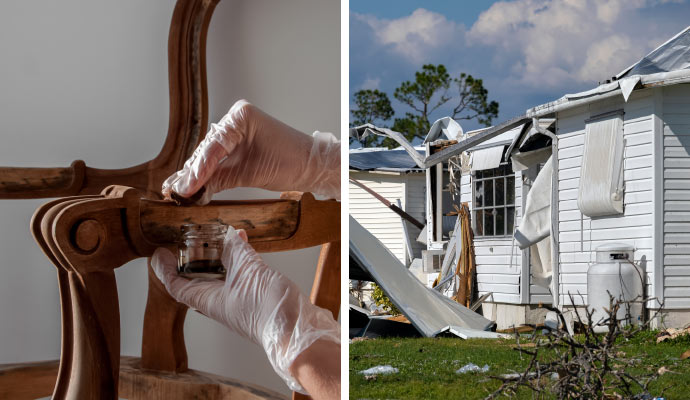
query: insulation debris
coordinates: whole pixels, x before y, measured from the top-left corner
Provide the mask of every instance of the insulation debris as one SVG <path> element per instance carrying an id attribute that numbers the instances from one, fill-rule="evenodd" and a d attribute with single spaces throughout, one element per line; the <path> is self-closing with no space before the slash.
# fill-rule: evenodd
<path id="1" fill-rule="evenodd" d="M 367 375 L 392 374 L 397 373 L 400 371 L 398 369 L 393 367 L 390 365 L 380 365 L 361 371 L 359 371 L 360 374 Z"/>
<path id="2" fill-rule="evenodd" d="M 473 363 L 470 362 L 462 367 L 455 371 L 458 374 L 464 374 L 470 372 L 479 372 L 484 373 L 489 371 L 489 367 L 487 363 L 482 367 L 481 368 L 477 365 Z"/>

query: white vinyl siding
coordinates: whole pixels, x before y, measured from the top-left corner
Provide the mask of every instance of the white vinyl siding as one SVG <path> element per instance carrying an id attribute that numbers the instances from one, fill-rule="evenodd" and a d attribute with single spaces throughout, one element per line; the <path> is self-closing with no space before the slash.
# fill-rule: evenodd
<path id="1" fill-rule="evenodd" d="M 663 255 L 664 265 L 663 284 L 664 304 L 666 309 L 690 308 L 690 149 L 690 85 L 682 84 L 662 88 L 662 110 L 663 120 L 663 197 Z"/>
<path id="2" fill-rule="evenodd" d="M 559 282 L 560 304 L 570 305 L 569 293 L 573 295 L 576 304 L 582 304 L 587 302 L 587 270 L 595 258 L 595 249 L 603 244 L 616 242 L 634 245 L 634 258 L 648 273 L 648 283 L 653 281 L 653 152 L 653 98 L 651 90 L 634 92 L 626 104 L 619 98 L 595 102 L 588 105 L 559 113 L 557 121 L 558 147 L 558 174 L 559 190 L 558 197 L 559 227 Z M 577 196 L 585 135 L 585 119 L 616 109 L 624 109 L 623 130 L 625 143 L 624 156 L 624 178 L 625 190 L 623 215 L 598 217 L 593 219 L 581 214 L 577 204 Z"/>
<path id="3" fill-rule="evenodd" d="M 405 239 L 400 216 L 363 189 L 351 183 L 349 183 L 349 212 L 363 227 L 369 231 L 389 249 L 402 263 L 406 265 L 406 250 Z M 424 222 L 424 204 L 423 200 L 424 184 L 423 174 L 419 173 L 404 174 L 392 173 L 360 172 L 350 171 L 349 176 L 357 180 L 394 204 L 398 198 L 403 205 L 402 209 Z M 421 256 L 422 244 L 417 245 L 413 242 L 413 252 L 417 257 Z M 411 233 L 418 232 L 417 228 L 408 224 Z M 406 190 L 408 179 L 411 183 L 410 188 Z"/>
<path id="4" fill-rule="evenodd" d="M 512 236 L 475 238 L 474 242 L 477 271 L 478 296 L 490 292 L 494 294 L 486 301 L 502 303 L 520 304 L 521 251 L 518 246 L 513 243 Z M 515 208 L 516 217 L 515 227 L 520 224 L 522 197 L 522 187 L 521 172 L 515 172 Z M 472 211 L 472 198 L 471 175 L 468 173 L 461 176 L 461 202 L 467 202 Z"/>

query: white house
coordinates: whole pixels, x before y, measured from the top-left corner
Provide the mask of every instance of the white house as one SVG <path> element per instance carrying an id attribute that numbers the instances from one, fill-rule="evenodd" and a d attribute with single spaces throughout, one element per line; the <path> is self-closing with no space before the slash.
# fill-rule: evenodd
<path id="1" fill-rule="evenodd" d="M 355 179 L 394 204 L 399 200 L 403 210 L 420 221 L 424 221 L 424 198 L 425 188 L 424 171 L 418 167 L 405 150 L 399 149 L 390 150 L 383 148 L 365 148 L 361 149 L 351 149 L 349 153 L 349 177 Z M 415 240 L 420 233 L 420 229 L 407 222 L 403 228 L 401 217 L 362 188 L 349 182 L 349 214 L 386 246 L 403 264 L 408 265 L 415 258 L 420 258 L 424 245 Z M 406 239 L 404 228 L 408 229 L 408 236 L 411 240 Z"/>
<path id="2" fill-rule="evenodd" d="M 520 222 L 523 204 L 522 198 L 523 180 L 521 171 L 514 172 L 511 163 L 505 161 L 506 152 L 516 136 L 527 126 L 519 125 L 514 128 L 483 142 L 467 151 L 469 157 L 456 156 L 427 169 L 427 236 L 429 249 L 442 249 L 448 246 L 449 232 L 453 226 L 447 223 L 440 233 L 437 222 L 440 216 L 451 210 L 453 204 L 467 203 L 470 207 L 474 242 L 478 296 L 490 293 L 489 297 L 482 308 L 486 316 L 499 322 L 499 327 L 528 322 L 529 310 L 523 306 L 550 299 L 549 291 L 533 286 L 529 292 L 521 287 L 521 283 L 530 276 L 523 276 L 523 256 L 513 237 L 513 231 Z M 457 170 L 452 179 L 446 179 L 440 186 L 437 175 L 441 169 L 455 169 Z M 460 185 L 449 190 L 459 196 L 451 204 L 447 195 L 448 182 L 454 180 Z M 428 155 L 434 154 L 444 143 L 432 142 L 428 144 Z M 462 137 L 457 137 L 461 141 L 479 134 L 486 130 L 468 132 Z M 442 199 L 443 204 L 439 204 L 437 199 Z"/>
<path id="3" fill-rule="evenodd" d="M 565 96 L 558 100 L 529 109 L 525 114 L 541 129 L 521 129 L 509 147 L 516 169 L 530 167 L 518 172 L 508 171 L 510 164 L 505 164 L 505 170 L 473 171 L 462 175 L 462 200 L 470 203 L 474 225 L 479 294 L 493 292 L 483 313 L 503 326 L 527 322 L 530 318 L 529 305 L 552 301 L 560 306 L 571 307 L 570 294 L 576 306 L 587 304 L 587 271 L 595 261 L 596 247 L 613 242 L 633 246 L 633 259 L 646 273 L 646 295 L 659 299 L 646 305 L 652 310 L 663 304 L 664 321 L 667 326 L 683 326 L 690 322 L 690 68 L 690 27 L 618 75 L 614 80 L 589 91 Z M 537 157 L 530 162 L 523 157 L 539 149 L 551 154 L 551 196 L 549 237 L 543 241 L 552 247 L 540 256 L 550 275 L 549 291 L 533 284 L 529 251 L 536 252 L 536 247 L 520 252 L 509 234 L 510 226 L 519 227 L 523 200 L 546 157 Z M 504 205 L 509 208 L 507 198 L 514 199 L 515 225 L 510 225 L 507 207 L 503 227 L 499 221 L 501 202 L 494 199 L 492 204 L 487 203 L 487 183 L 492 181 L 494 197 L 501 179 L 515 183 L 514 189 L 507 184 Z M 485 222 L 489 214 L 493 221 L 493 228 Z M 478 145 L 471 150 L 481 151 Z M 487 230 L 493 229 L 493 238 Z"/>
<path id="4" fill-rule="evenodd" d="M 689 26 L 638 62 L 592 90 L 566 95 L 555 101 L 529 109 L 524 115 L 485 130 L 465 133 L 449 119 L 438 120 L 426 140 L 424 157 L 419 157 L 399 133 L 380 129 L 372 132 L 394 138 L 408 151 L 418 167 L 425 171 L 425 209 L 427 249 L 441 252 L 448 244 L 448 232 L 453 228 L 447 217 L 454 205 L 467 202 L 472 215 L 478 296 L 490 294 L 482 307 L 485 316 L 497 322 L 499 328 L 530 322 L 543 322 L 543 313 L 536 312 L 538 303 L 550 303 L 563 308 L 588 305 L 587 273 L 596 260 L 596 248 L 614 243 L 633 248 L 632 261 L 644 271 L 645 295 L 657 299 L 646 304 L 651 313 L 663 303 L 664 323 L 668 326 L 684 326 L 690 322 L 690 30 Z M 375 219 L 358 210 L 363 200 L 352 196 L 356 189 L 351 186 L 351 214 L 359 212 L 366 229 L 378 229 Z M 408 193 L 421 191 L 408 189 L 396 191 L 411 205 Z M 449 140 L 439 140 L 442 133 Z"/>

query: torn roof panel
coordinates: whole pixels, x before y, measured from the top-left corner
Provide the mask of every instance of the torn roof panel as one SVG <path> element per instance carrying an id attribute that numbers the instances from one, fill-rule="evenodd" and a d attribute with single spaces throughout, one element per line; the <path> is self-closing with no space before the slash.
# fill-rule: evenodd
<path id="1" fill-rule="evenodd" d="M 361 140 L 365 138 L 369 135 L 378 135 L 390 138 L 400 144 L 415 162 L 416 165 L 421 168 L 426 168 L 424 161 L 424 156 L 418 152 L 410 142 L 406 139 L 402 133 L 386 128 L 377 127 L 371 124 L 367 124 L 349 129 L 350 137 L 356 138 L 357 140 Z"/>
<path id="2" fill-rule="evenodd" d="M 526 115 L 532 117 L 548 116 L 556 112 L 589 103 L 593 101 L 622 94 L 626 102 L 634 88 L 665 86 L 690 82 L 690 26 L 689 26 L 634 64 L 624 70 L 615 77 L 613 82 L 607 82 L 587 91 L 571 94 L 567 94 L 557 100 L 533 107 L 526 111 Z"/>
<path id="3" fill-rule="evenodd" d="M 635 64 L 627 68 L 617 75 L 615 79 L 620 79 L 627 76 L 638 75 L 648 75 L 663 72 L 667 72 L 690 68 L 690 25 L 683 30 L 648 54 Z"/>
<path id="4" fill-rule="evenodd" d="M 350 136 L 359 140 L 363 139 L 370 134 L 375 134 L 391 138 L 400 144 L 415 162 L 419 168 L 425 169 L 442 162 L 453 156 L 475 147 L 483 143 L 488 142 L 489 144 L 477 148 L 489 147 L 501 144 L 507 144 L 511 142 L 512 137 L 520 131 L 522 125 L 531 120 L 526 116 L 518 116 L 495 126 L 478 131 L 473 136 L 467 135 L 462 135 L 464 139 L 446 147 L 435 153 L 425 157 L 407 141 L 401 133 L 385 128 L 379 128 L 371 124 L 367 124 L 354 128 L 350 128 Z M 489 141 L 495 139 L 494 143 Z"/>
<path id="5" fill-rule="evenodd" d="M 366 150 L 351 150 L 349 154 L 349 165 L 350 169 L 365 171 L 379 170 L 380 171 L 402 172 L 423 171 L 423 169 L 419 168 L 407 151 L 403 149 L 394 149 L 392 150 L 380 150 L 376 151 Z M 417 150 L 422 157 L 423 155 L 422 151 Z"/>
<path id="6" fill-rule="evenodd" d="M 450 325 L 473 330 L 490 330 L 495 324 L 491 321 L 433 290 L 426 287 L 375 237 L 350 216 L 349 221 L 350 232 L 349 239 L 349 245 L 350 253 L 381 287 L 392 301 L 408 319 L 424 336 L 433 337 Z"/>
<path id="7" fill-rule="evenodd" d="M 525 116 L 518 116 L 495 126 L 481 130 L 472 136 L 468 134 L 466 139 L 445 148 L 429 156 L 424 159 L 424 166 L 429 167 L 439 163 L 445 161 L 452 156 L 456 155 L 468 150 L 475 148 L 475 150 L 496 145 L 509 143 L 510 139 L 504 140 L 495 138 L 507 133 L 509 133 L 506 138 L 511 137 L 520 132 L 521 126 L 531 120 Z M 489 142 L 494 138 L 498 143 Z"/>
<path id="8" fill-rule="evenodd" d="M 516 136 L 520 133 L 523 128 L 524 124 L 522 124 L 499 135 L 489 139 L 474 148 L 468 150 L 474 150 L 482 148 L 490 147 L 508 144 L 512 142 Z M 485 128 L 480 130 L 468 132 L 468 136 L 472 136 L 474 132 L 481 133 L 491 128 Z"/>
<path id="9" fill-rule="evenodd" d="M 444 117 L 435 121 L 432 125 L 428 133 L 423 142 L 424 143 L 433 142 L 438 139 L 443 135 L 447 140 L 461 140 L 463 135 L 463 130 L 458 122 L 449 117 Z"/>

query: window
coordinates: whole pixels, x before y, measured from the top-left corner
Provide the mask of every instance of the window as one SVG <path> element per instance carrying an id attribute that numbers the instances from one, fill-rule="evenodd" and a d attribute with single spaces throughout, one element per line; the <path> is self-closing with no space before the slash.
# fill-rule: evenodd
<path id="1" fill-rule="evenodd" d="M 498 168 L 475 171 L 473 178 L 473 221 L 476 236 L 499 236 L 512 235 L 514 227 L 515 215 L 515 179 L 513 170 L 509 163 L 502 163 Z"/>

